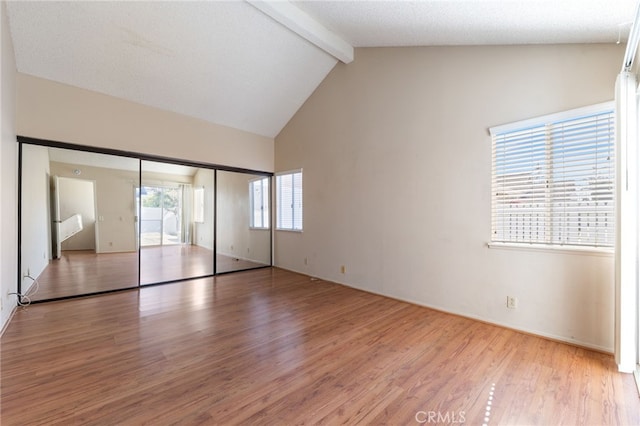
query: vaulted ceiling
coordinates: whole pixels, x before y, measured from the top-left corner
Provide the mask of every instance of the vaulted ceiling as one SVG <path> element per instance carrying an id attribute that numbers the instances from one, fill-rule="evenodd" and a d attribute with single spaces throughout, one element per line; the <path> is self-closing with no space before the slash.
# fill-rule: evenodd
<path id="1" fill-rule="evenodd" d="M 275 137 L 340 59 L 344 63 L 353 60 L 353 47 L 555 43 L 613 43 L 626 40 L 636 10 L 637 0 L 434 0 L 412 1 L 237 1 L 118 1 L 98 2 L 80 1 L 8 2 L 7 7 L 18 72 L 31 75 L 270 137 Z"/>

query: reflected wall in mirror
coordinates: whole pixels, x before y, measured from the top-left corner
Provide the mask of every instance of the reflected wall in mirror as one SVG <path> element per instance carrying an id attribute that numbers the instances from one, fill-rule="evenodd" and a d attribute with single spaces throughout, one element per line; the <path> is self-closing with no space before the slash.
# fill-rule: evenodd
<path id="1" fill-rule="evenodd" d="M 21 145 L 22 154 L 21 229 L 20 266 L 22 278 L 20 291 L 34 301 L 136 287 L 138 283 L 138 257 L 136 243 L 136 215 L 135 190 L 138 186 L 139 172 L 139 160 L 111 155 L 25 144 Z"/>
<path id="2" fill-rule="evenodd" d="M 142 178 L 140 187 L 136 192 L 140 221 L 139 237 L 140 257 L 140 283 L 143 285 L 211 275 L 214 273 L 214 240 L 214 170 L 145 160 L 141 162 Z"/>
<path id="3" fill-rule="evenodd" d="M 226 171 L 217 171 L 217 216 L 216 272 L 221 273 L 255 268 L 270 265 L 271 261 L 271 249 L 270 208 L 270 180 L 268 176 Z"/>

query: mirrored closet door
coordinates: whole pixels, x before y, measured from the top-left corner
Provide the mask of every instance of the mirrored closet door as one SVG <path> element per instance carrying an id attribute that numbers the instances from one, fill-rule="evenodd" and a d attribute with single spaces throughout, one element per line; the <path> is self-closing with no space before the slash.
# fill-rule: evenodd
<path id="1" fill-rule="evenodd" d="M 19 137 L 21 165 L 20 188 L 20 260 L 19 293 L 27 297 L 23 302 L 53 300 L 203 277 L 271 265 L 271 173 L 221 170 L 222 166 L 186 165 L 177 160 L 160 160 L 131 153 L 108 150 L 92 152 L 70 144 Z"/>
<path id="2" fill-rule="evenodd" d="M 20 262 L 21 273 L 20 292 L 33 301 L 68 297 L 134 287 L 138 286 L 138 269 L 136 195 L 139 177 L 139 159 L 28 144 L 21 144 L 21 229 Z"/>
<path id="3" fill-rule="evenodd" d="M 161 162 L 142 160 L 141 165 L 141 184 L 136 193 L 139 208 L 140 228 L 139 238 L 140 256 L 140 283 L 144 285 L 214 275 L 214 207 L 214 170 Z"/>
<path id="4" fill-rule="evenodd" d="M 270 176 L 218 170 L 216 175 L 217 215 L 216 273 L 222 273 L 250 269 L 270 265 L 271 259 Z"/>

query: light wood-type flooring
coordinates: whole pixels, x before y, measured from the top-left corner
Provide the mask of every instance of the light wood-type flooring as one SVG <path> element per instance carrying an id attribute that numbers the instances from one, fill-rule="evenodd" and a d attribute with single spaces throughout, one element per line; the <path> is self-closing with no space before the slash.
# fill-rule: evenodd
<path id="1" fill-rule="evenodd" d="M 632 375 L 617 373 L 613 357 L 398 301 L 274 268 L 269 268 L 86 298 L 34 305 L 17 311 L 1 339 L 1 425 L 143 425 L 240 424 L 244 425 L 349 424 L 399 425 L 461 423 L 472 425 L 578 425 L 640 425 L 640 402 Z"/>
<path id="2" fill-rule="evenodd" d="M 38 289 L 36 293 L 30 292 L 29 297 L 36 301 L 136 287 L 138 283 L 138 252 L 133 252 L 96 254 L 92 251 L 63 251 L 60 259 L 52 260 L 38 278 Z M 194 245 L 167 245 L 169 246 L 143 247 L 140 253 L 140 282 L 143 285 L 214 274 L 213 251 Z M 218 273 L 256 268 L 264 265 L 249 261 L 218 254 L 216 258 L 216 265 Z"/>

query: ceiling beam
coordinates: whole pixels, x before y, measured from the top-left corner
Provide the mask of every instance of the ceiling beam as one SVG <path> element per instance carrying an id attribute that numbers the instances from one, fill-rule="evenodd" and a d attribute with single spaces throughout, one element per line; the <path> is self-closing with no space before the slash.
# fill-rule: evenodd
<path id="1" fill-rule="evenodd" d="M 276 21 L 318 47 L 339 60 L 345 63 L 349 63 L 353 61 L 354 57 L 353 46 L 335 34 L 302 10 L 288 1 L 250 0 L 245 0 L 250 4 Z"/>

